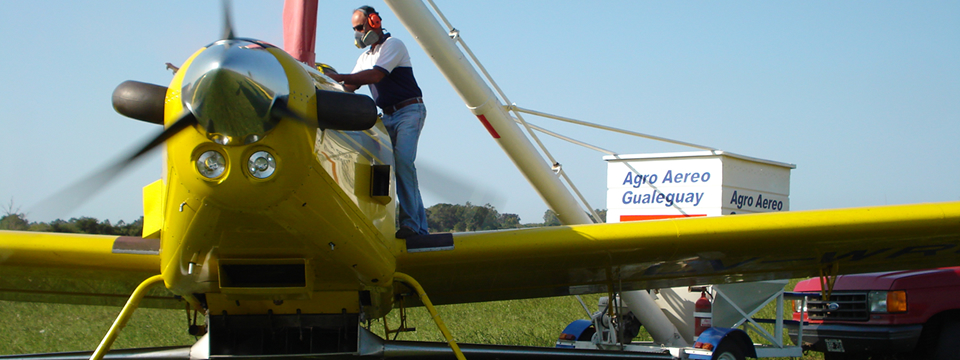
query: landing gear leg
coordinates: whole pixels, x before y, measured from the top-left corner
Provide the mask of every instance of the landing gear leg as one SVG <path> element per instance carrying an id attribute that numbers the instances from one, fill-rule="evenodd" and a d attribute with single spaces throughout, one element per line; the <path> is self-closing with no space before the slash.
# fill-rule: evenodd
<path id="1" fill-rule="evenodd" d="M 163 281 L 162 275 L 155 275 L 142 282 L 135 290 L 123 308 L 115 321 L 95 351 L 91 356 L 90 360 L 101 360 L 118 336 L 120 330 L 124 327 L 146 293 L 152 286 Z"/>

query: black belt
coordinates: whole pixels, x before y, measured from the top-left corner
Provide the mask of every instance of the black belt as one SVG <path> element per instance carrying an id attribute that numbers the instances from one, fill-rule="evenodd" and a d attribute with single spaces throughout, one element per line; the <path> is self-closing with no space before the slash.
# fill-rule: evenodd
<path id="1" fill-rule="evenodd" d="M 402 101 L 392 106 L 383 109 L 383 113 L 386 115 L 391 115 L 398 110 L 409 105 L 420 103 L 424 103 L 421 97 L 417 97 Z"/>

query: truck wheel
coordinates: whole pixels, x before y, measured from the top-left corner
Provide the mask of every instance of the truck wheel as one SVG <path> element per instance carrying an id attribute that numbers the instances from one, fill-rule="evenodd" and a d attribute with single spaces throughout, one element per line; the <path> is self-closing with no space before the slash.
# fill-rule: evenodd
<path id="1" fill-rule="evenodd" d="M 591 341 L 593 336 L 596 332 L 595 328 L 592 326 L 583 331 L 577 339 L 577 341 Z"/>
<path id="2" fill-rule="evenodd" d="M 862 354 L 853 354 L 843 353 L 830 352 L 826 353 L 823 353 L 824 357 L 824 360 L 851 360 L 866 359 L 867 357 Z"/>
<path id="3" fill-rule="evenodd" d="M 729 341 L 722 341 L 717 348 L 713 353 L 711 360 L 745 360 L 745 356 L 743 351 L 736 342 L 727 340 Z"/>
<path id="4" fill-rule="evenodd" d="M 955 360 L 960 359 L 960 354 L 957 350 L 955 341 L 960 337 L 960 319 L 954 318 L 943 323 L 937 340 L 932 359 L 937 360 Z"/>

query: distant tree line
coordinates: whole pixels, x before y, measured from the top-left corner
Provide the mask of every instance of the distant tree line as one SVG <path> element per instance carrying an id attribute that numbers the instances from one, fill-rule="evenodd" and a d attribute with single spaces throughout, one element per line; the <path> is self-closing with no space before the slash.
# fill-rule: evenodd
<path id="1" fill-rule="evenodd" d="M 442 203 L 434 205 L 426 209 L 428 227 L 431 232 L 460 232 L 469 231 L 492 230 L 522 227 L 519 216 L 515 214 L 501 214 L 490 204 L 479 206 L 468 202 L 464 205 Z"/>
<path id="2" fill-rule="evenodd" d="M 138 220 L 128 224 L 121 220 L 114 225 L 108 220 L 99 221 L 97 218 L 88 217 L 72 218 L 68 220 L 57 219 L 48 223 L 40 222 L 31 222 L 27 220 L 24 214 L 18 211 L 8 208 L 5 213 L 0 219 L 0 230 L 38 231 L 45 232 L 76 233 L 127 236 L 142 236 L 143 219 L 142 215 Z"/>
<path id="3" fill-rule="evenodd" d="M 493 205 L 487 204 L 480 206 L 468 202 L 464 204 L 450 204 L 442 203 L 434 205 L 426 209 L 429 231 L 434 232 L 456 232 L 490 230 L 521 228 L 527 227 L 560 226 L 561 222 L 552 210 L 545 210 L 542 223 L 521 223 L 521 219 L 517 214 L 507 213 L 500 214 Z M 596 210 L 600 218 L 600 222 L 605 222 L 606 210 Z M 594 217 L 588 214 L 591 219 Z"/>
<path id="4" fill-rule="evenodd" d="M 468 202 L 464 204 L 452 204 L 440 203 L 426 209 L 429 231 L 434 232 L 460 232 L 550 226 L 559 226 L 561 223 L 553 210 L 545 210 L 542 223 L 528 223 L 522 224 L 519 215 L 510 213 L 500 214 L 493 205 L 487 204 L 480 206 Z M 113 225 L 109 220 L 100 221 L 91 217 L 72 218 L 68 220 L 57 219 L 48 223 L 42 222 L 30 222 L 25 215 L 9 206 L 0 220 L 0 230 L 11 230 L 112 235 L 125 236 L 142 236 L 143 216 L 131 223 L 126 223 L 122 220 Z M 597 210 L 601 222 L 605 222 L 606 210 Z"/>
<path id="5" fill-rule="evenodd" d="M 562 225 L 556 213 L 552 210 L 549 209 L 544 212 L 543 218 L 544 222 L 541 224 L 534 224 L 537 226 L 558 226 Z M 600 217 L 596 220 L 592 213 L 586 212 L 587 217 L 595 223 L 606 223 L 606 209 L 595 209 L 594 211 Z"/>

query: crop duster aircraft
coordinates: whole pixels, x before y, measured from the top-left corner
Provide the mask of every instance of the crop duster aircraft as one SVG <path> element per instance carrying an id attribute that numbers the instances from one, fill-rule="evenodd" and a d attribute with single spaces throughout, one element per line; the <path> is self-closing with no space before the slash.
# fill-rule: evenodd
<path id="1" fill-rule="evenodd" d="M 145 358 L 288 357 L 352 356 L 399 357 L 450 356 L 454 344 L 383 341 L 363 326 L 401 306 L 462 303 L 824 275 L 954 265 L 960 260 L 960 206 L 959 202 L 552 227 L 476 233 L 437 234 L 396 240 L 391 144 L 370 97 L 343 92 L 339 84 L 269 43 L 234 36 L 228 22 L 223 35 L 185 60 L 167 87 L 135 82 L 121 84 L 113 95 L 116 109 L 127 116 L 163 125 L 165 130 L 144 148 L 113 167 L 117 169 L 163 143 L 164 177 L 144 188 L 144 227 L 143 238 L 7 231 L 0 231 L 0 300 L 127 305 L 96 352 L 40 355 L 34 358 L 136 357 Z M 195 323 L 189 331 L 204 335 L 194 347 L 106 351 L 136 305 L 196 310 L 206 315 L 205 328 Z M 557 349 L 464 345 L 467 356 L 556 355 Z M 501 123 L 484 123 L 491 134 L 507 132 Z M 473 109 L 484 122 L 486 108 Z"/>

